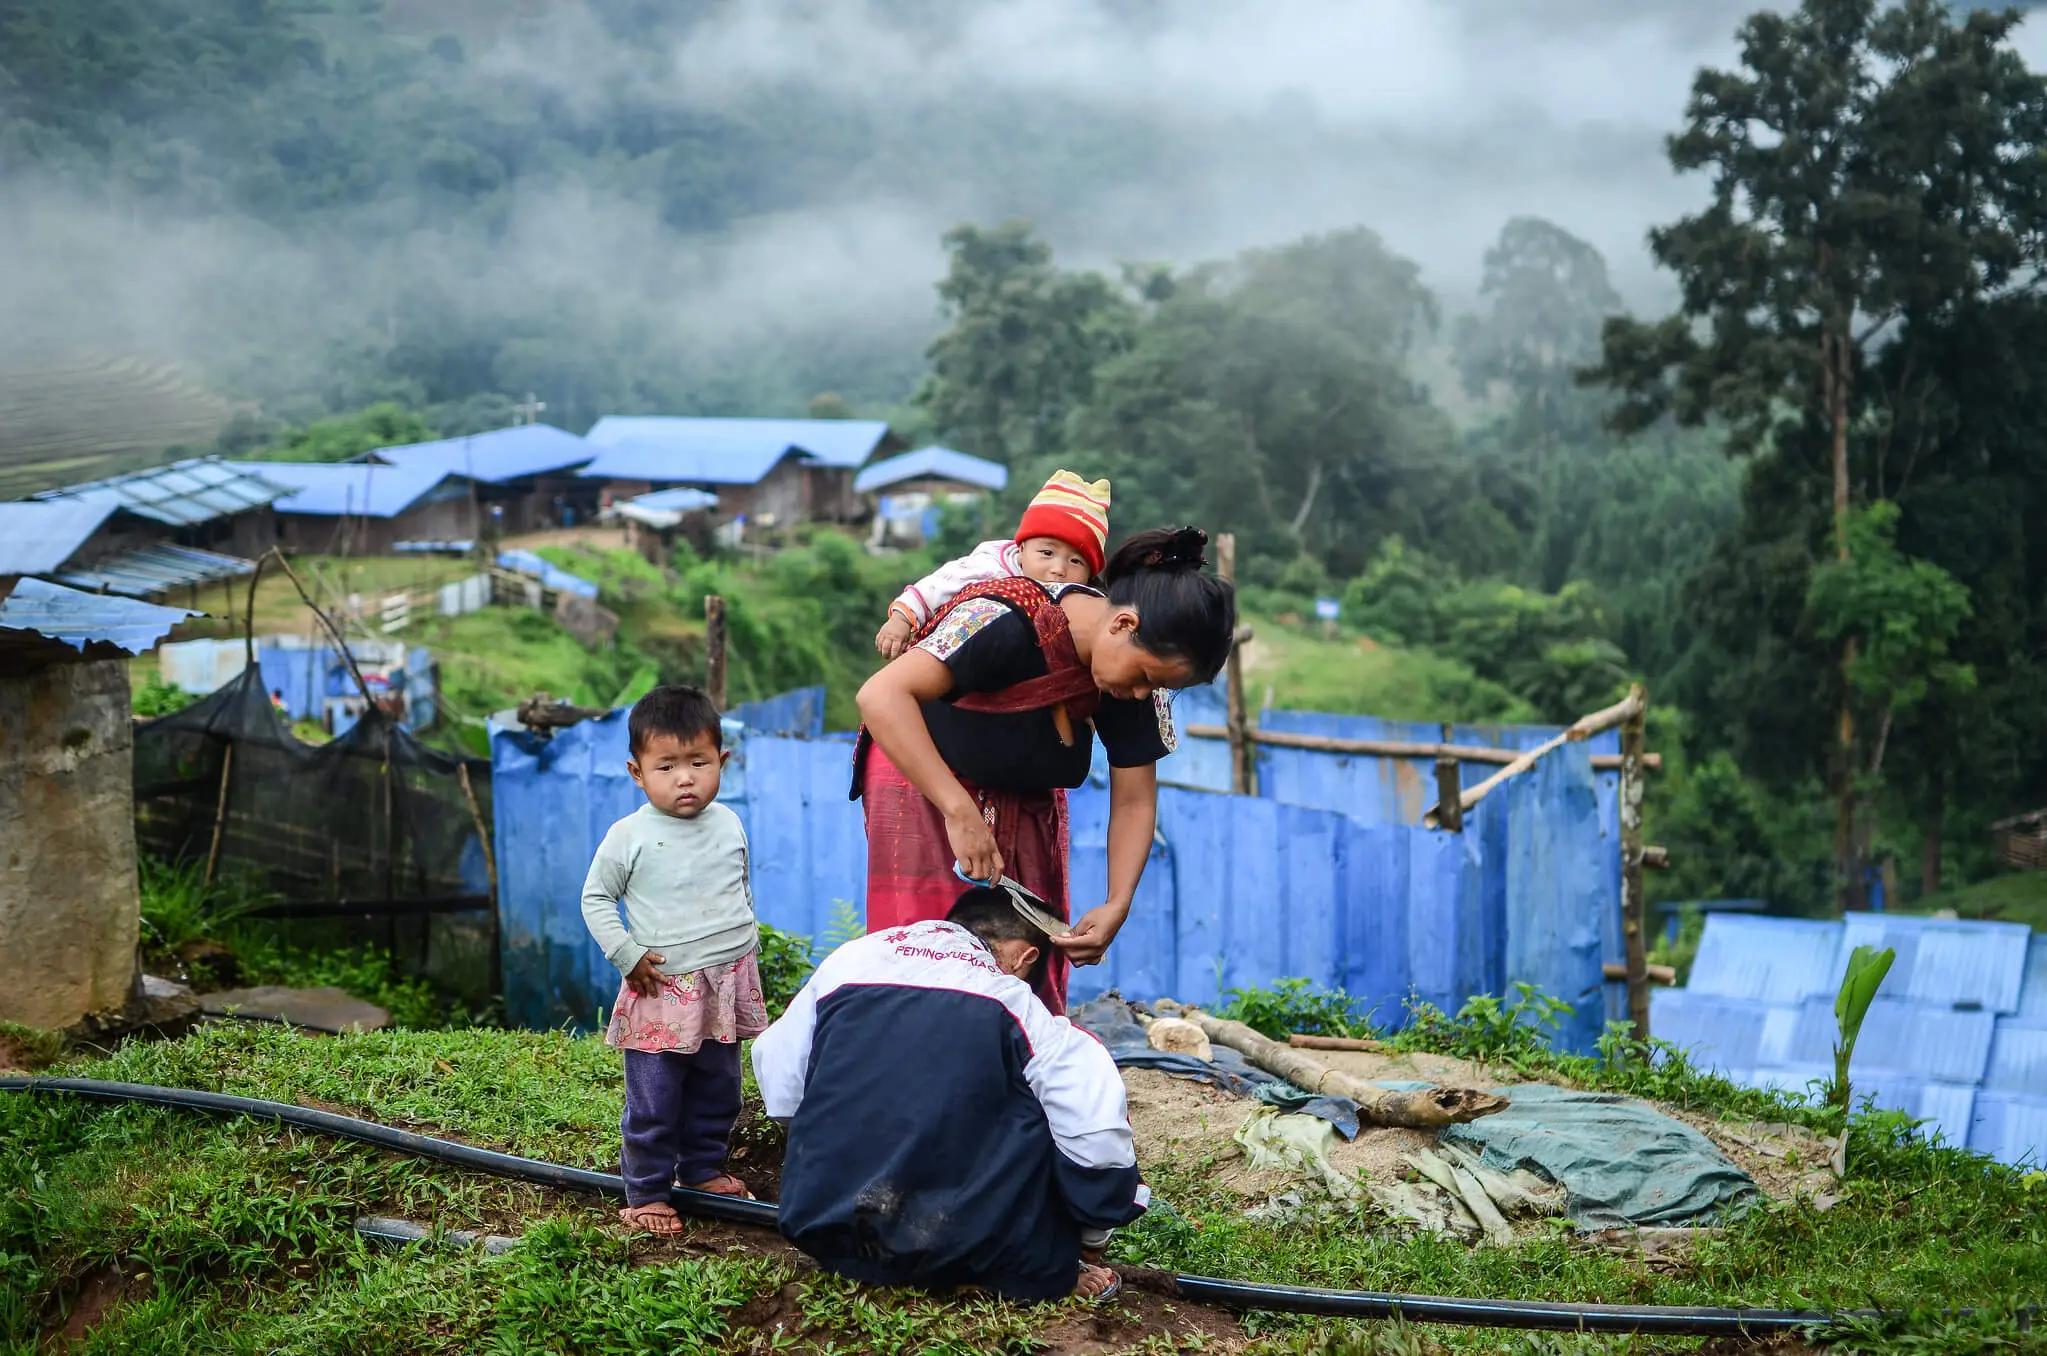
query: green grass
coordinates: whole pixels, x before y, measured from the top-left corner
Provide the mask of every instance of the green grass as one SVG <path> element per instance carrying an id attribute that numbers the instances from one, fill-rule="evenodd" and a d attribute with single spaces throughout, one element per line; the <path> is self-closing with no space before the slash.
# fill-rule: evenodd
<path id="1" fill-rule="evenodd" d="M 1255 705 L 1263 703 L 1269 687 L 1274 707 L 1369 715 L 1398 720 L 1527 722 L 1534 719 L 1534 709 L 1503 687 L 1480 677 L 1459 660 L 1432 653 L 1384 645 L 1346 632 L 1328 640 L 1315 623 L 1248 615 L 1255 637 L 1246 651 L 1248 699 Z"/>
<path id="2" fill-rule="evenodd" d="M 867 1291 L 722 1242 L 706 1256 L 621 1239 L 604 1205 L 247 1121 L 220 1121 L 166 1110 L 0 1095 L 0 1350 L 29 1350 L 78 1281 L 117 1263 L 130 1274 L 127 1296 L 85 1351 L 569 1351 L 768 1349 L 763 1333 L 741 1330 L 746 1305 L 776 1299 L 786 1321 L 842 1351 L 1022 1350 L 1063 1312 Z M 1508 1249 L 1480 1249 L 1403 1230 L 1371 1210 L 1314 1223 L 1255 1223 L 1203 1162 L 1147 1170 L 1155 1192 L 1170 1204 L 1118 1236 L 1113 1253 L 1121 1262 L 1251 1280 L 1458 1295 L 1645 1303 L 1885 1307 L 1906 1314 L 1901 1331 L 1847 1333 L 1842 1351 L 2042 1350 L 2014 1330 L 2012 1304 L 2047 1295 L 2047 1176 L 2021 1174 L 1915 1138 L 1901 1117 L 1869 1114 L 1855 1120 L 1840 1202 L 1823 1213 L 1807 1201 L 1758 1207 L 1698 1243 L 1688 1266 L 1667 1275 L 1581 1241 L 1562 1225 Z M 397 1031 L 323 1040 L 267 1026 L 219 1026 L 63 1068 L 80 1076 L 211 1089 L 326 1107 L 570 1165 L 607 1169 L 615 1161 L 621 1086 L 615 1055 L 593 1038 L 497 1030 Z M 1422 1012 L 1398 1043 L 1512 1064 L 1544 1076 L 1737 1113 L 1825 1124 L 1830 1113 L 1702 1077 L 1678 1061 L 1656 1064 L 1627 1042 L 1609 1041 L 1598 1059 L 1551 1056 L 1531 1029 L 1546 1005 L 1528 993 L 1511 1003 L 1474 1004 L 1454 1018 Z M 1516 1338 L 1479 1330 L 1364 1327 L 1253 1317 L 1271 1352 L 1667 1350 L 1668 1344 Z M 395 1255 L 365 1249 L 350 1227 L 361 1213 L 394 1214 L 446 1226 L 526 1235 L 523 1247 L 501 1258 L 428 1246 Z M 750 1152 L 777 1143 L 773 1127 L 750 1111 L 737 1138 Z M 1940 1319 L 1933 1310 L 1967 1305 L 1985 1310 L 1976 1320 Z"/>
<path id="3" fill-rule="evenodd" d="M 1951 908 L 1959 918 L 2020 922 L 2037 930 L 2047 930 L 2047 872 L 2011 872 L 1921 898 L 1911 906 L 1911 912 L 1923 915 Z"/>

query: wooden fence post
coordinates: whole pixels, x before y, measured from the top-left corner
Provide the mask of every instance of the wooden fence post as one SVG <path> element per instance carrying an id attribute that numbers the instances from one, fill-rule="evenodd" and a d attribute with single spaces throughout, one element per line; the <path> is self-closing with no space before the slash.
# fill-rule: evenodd
<path id="1" fill-rule="evenodd" d="M 1628 1009 L 1635 1039 L 1646 1040 L 1650 1037 L 1650 1001 L 1646 954 L 1642 807 L 1645 789 L 1643 761 L 1647 699 L 1644 690 L 1637 685 L 1635 708 L 1621 724 L 1621 764 L 1619 778 L 1619 808 L 1622 861 L 1622 928 L 1624 937 Z"/>
<path id="2" fill-rule="evenodd" d="M 1232 647 L 1226 663 L 1227 683 L 1227 708 L 1226 729 L 1230 752 L 1231 788 L 1236 795 L 1255 795 L 1255 756 L 1250 737 L 1243 682 L 1242 631 Z M 1236 573 L 1236 541 L 1233 533 L 1219 533 L 1215 539 L 1218 576 L 1234 584 Z"/>
<path id="3" fill-rule="evenodd" d="M 727 638 L 724 600 L 719 595 L 709 595 L 705 597 L 706 673 L 706 692 L 714 706 L 722 713 L 726 708 L 727 682 Z"/>
<path id="4" fill-rule="evenodd" d="M 1441 748 L 1435 760 L 1435 776 L 1437 791 L 1437 825 L 1444 830 L 1453 833 L 1462 832 L 1461 778 L 1460 760 L 1453 751 L 1453 725 L 1445 721 L 1440 727 Z"/>

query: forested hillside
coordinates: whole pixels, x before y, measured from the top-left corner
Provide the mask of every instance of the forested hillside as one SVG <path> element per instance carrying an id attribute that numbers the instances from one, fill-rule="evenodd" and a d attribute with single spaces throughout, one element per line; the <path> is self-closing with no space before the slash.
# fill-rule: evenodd
<path id="1" fill-rule="evenodd" d="M 2047 312 L 2038 288 L 2047 230 L 2047 92 L 2012 49 L 2010 21 L 1935 4 L 1820 4 L 1747 22 L 1721 69 L 1701 74 L 1661 161 L 1561 209 L 1497 200 L 1468 256 L 1422 264 L 1371 211 L 1277 233 L 1210 157 L 1224 142 L 1320 179 L 1379 181 L 1378 143 L 1285 99 L 1223 112 L 1115 96 L 1113 67 L 1082 97 L 1057 51 L 1042 82 L 967 90 L 959 70 L 865 61 L 848 18 L 936 54 L 1008 10 L 876 0 L 775 29 L 751 7 L 588 0 L 404 4 L 362 0 L 0 0 L 0 295 L 11 321 L 0 338 L 0 471 L 17 492 L 176 444 L 314 458 L 502 424 L 528 390 L 573 429 L 606 412 L 860 413 L 1011 465 L 1013 492 L 982 530 L 999 530 L 1040 475 L 1059 464 L 1114 479 L 1119 527 L 1176 518 L 1235 531 L 1277 698 L 1328 707 L 1396 700 L 1468 717 L 1568 720 L 1637 678 L 1650 685 L 1670 769 L 1657 810 L 1677 864 L 1660 895 L 1761 894 L 1801 908 L 1855 900 L 1872 863 L 1891 858 L 1908 894 L 1989 873 L 1988 822 L 2047 801 Z M 1673 312 L 1659 317 L 1595 244 L 1608 191 L 1664 204 L 1650 247 Z M 155 375 L 132 417 L 34 375 L 112 363 Z M 1226 246 L 1135 264 L 1161 220 L 1206 206 L 1204 241 L 1243 223 Z M 1174 36 L 1172 7 L 1134 6 L 1105 18 L 1103 51 Z M 1344 603 L 1334 641 L 1297 622 L 1321 595 Z M 1584 7 L 1559 7 L 1558 32 L 1586 33 Z"/>

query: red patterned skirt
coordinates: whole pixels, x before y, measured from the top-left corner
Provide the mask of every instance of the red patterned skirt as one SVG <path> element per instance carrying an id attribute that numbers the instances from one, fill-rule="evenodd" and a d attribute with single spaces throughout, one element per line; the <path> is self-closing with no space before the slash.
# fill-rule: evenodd
<path id="1" fill-rule="evenodd" d="M 940 811 L 902 774 L 877 744 L 866 748 L 861 793 L 868 842 L 867 927 L 870 932 L 914 922 L 943 919 L 965 887 L 954 874 L 955 862 Z M 1070 920 L 1068 807 L 1064 789 L 1033 792 L 986 791 L 969 786 L 992 830 L 1008 876 L 1040 896 L 1056 916 Z M 1053 1014 L 1064 1014 L 1069 966 L 1064 954 L 1053 948 L 1041 970 L 1035 990 Z"/>

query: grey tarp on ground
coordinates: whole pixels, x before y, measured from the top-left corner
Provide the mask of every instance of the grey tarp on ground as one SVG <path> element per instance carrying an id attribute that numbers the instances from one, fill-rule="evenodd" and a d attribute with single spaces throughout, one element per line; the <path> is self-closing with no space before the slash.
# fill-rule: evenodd
<path id="1" fill-rule="evenodd" d="M 1563 1186 L 1567 1196 L 1566 1214 L 1582 1228 L 1687 1224 L 1749 1199 L 1758 1193 L 1754 1182 L 1702 1134 L 1641 1101 L 1619 1095 L 1574 1091 L 1538 1083 L 1495 1089 L 1511 1101 L 1505 1111 L 1444 1129 L 1440 1140 L 1477 1149 L 1487 1164 L 1503 1171 L 1530 1166 Z"/>
<path id="2" fill-rule="evenodd" d="M 1250 1064 L 1238 1051 L 1218 1044 L 1213 1047 L 1213 1061 L 1204 1061 L 1192 1055 L 1162 1052 L 1149 1046 L 1145 1030 L 1127 1003 L 1112 993 L 1074 1008 L 1069 1015 L 1074 1024 L 1093 1034 L 1108 1050 L 1119 1066 L 1149 1068 L 1213 1084 L 1237 1095 L 1265 1100 L 1285 1111 L 1313 1115 L 1329 1122 L 1347 1140 L 1358 1134 L 1357 1104 L 1349 1098 L 1312 1095 Z"/>

